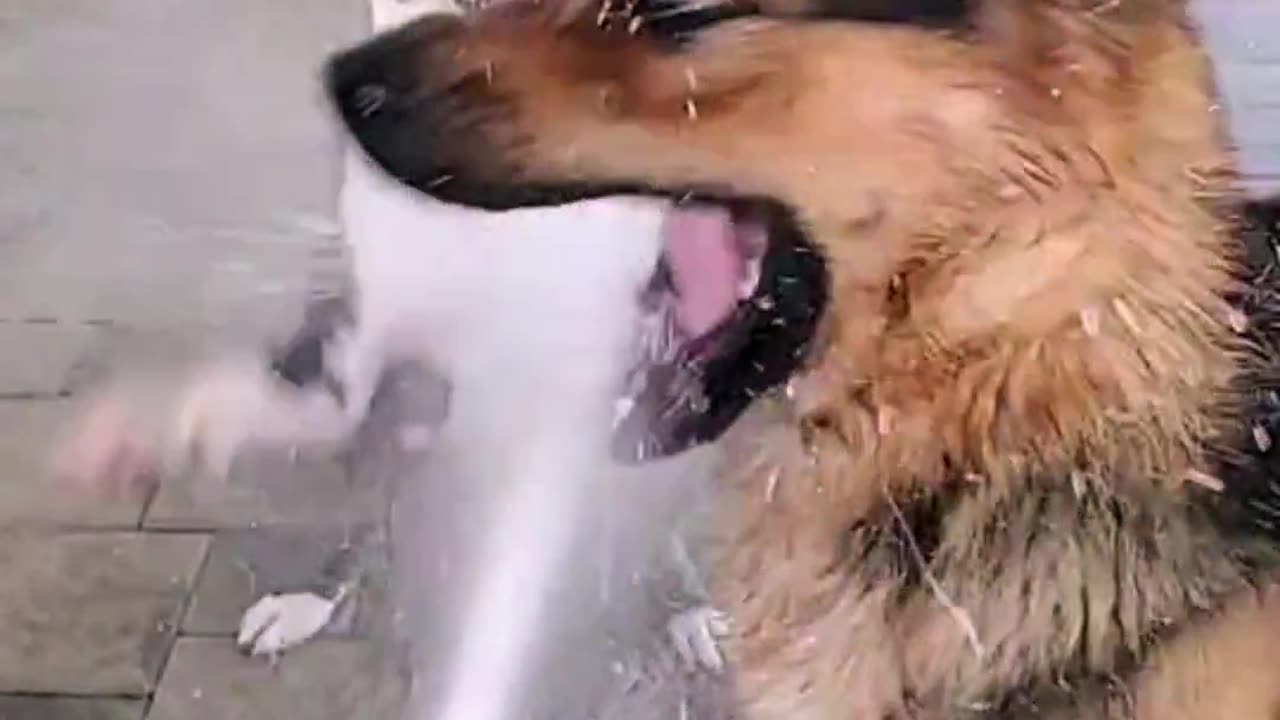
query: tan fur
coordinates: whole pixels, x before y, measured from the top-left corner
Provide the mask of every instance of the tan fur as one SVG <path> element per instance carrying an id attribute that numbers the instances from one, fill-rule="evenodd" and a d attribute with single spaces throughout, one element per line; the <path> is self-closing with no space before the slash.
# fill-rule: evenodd
<path id="1" fill-rule="evenodd" d="M 1272 588 L 1253 595 L 1221 536 L 1184 506 L 1192 481 L 1214 485 L 1207 454 L 1227 442 L 1236 402 L 1227 389 L 1248 357 L 1228 323 L 1235 245 L 1216 209 L 1228 197 L 1229 168 L 1205 58 L 1178 0 L 987 0 L 972 37 L 910 29 L 760 19 L 713 28 L 685 53 L 661 53 L 644 40 L 582 22 L 553 28 L 526 13 L 495 17 L 455 37 L 457 77 L 480 72 L 508 112 L 460 133 L 480 155 L 475 172 L 538 181 L 729 187 L 734 193 L 769 195 L 793 206 L 830 261 L 834 291 L 830 337 L 803 383 L 807 402 L 765 399 L 730 433 L 723 551 L 714 574 L 716 602 L 735 619 L 731 650 L 751 718 L 787 720 L 983 716 L 989 696 L 1071 672 L 1116 682 L 1078 691 L 1054 716 L 1186 720 L 1275 718 L 1280 697 L 1280 595 Z M 947 517 L 928 563 L 907 532 L 904 508 L 936 495 Z M 1139 660 L 1135 674 L 1118 667 L 1127 654 Z M 1163 640 L 1167 626 L 1192 627 Z"/>
<path id="2" fill-rule="evenodd" d="M 1134 691 L 1138 717 L 1142 720 L 1227 720 L 1233 718 L 1265 718 L 1272 720 L 1280 715 L 1280 701 L 1277 697 L 1277 669 L 1280 665 L 1280 645 L 1275 641 L 1280 622 L 1280 593 L 1273 586 L 1257 596 L 1250 594 L 1238 598 L 1223 616 L 1162 648 L 1153 659 L 1150 667 L 1137 683 Z"/>

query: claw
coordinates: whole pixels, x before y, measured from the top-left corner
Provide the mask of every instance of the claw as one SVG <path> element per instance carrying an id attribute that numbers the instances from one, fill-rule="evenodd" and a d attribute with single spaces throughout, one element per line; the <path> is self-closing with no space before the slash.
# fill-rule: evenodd
<path id="1" fill-rule="evenodd" d="M 677 614 L 668 621 L 667 630 L 676 651 L 689 670 L 706 669 L 716 674 L 724 669 L 724 660 L 719 648 L 719 641 L 730 633 L 730 625 L 727 615 L 709 606 L 700 606 Z"/>

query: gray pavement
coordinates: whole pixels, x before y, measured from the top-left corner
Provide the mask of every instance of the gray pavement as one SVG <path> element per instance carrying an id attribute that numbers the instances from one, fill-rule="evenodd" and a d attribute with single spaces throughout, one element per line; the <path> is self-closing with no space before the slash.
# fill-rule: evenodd
<path id="1" fill-rule="evenodd" d="M 0 628 L 0 720 L 335 720 L 391 718 L 405 688 L 389 646 L 383 517 L 391 472 L 357 472 L 336 463 L 310 461 L 294 466 L 269 457 L 246 462 L 225 485 L 167 482 L 154 497 L 88 504 L 63 495 L 42 474 L 47 443 L 80 392 L 114 367 L 174 364 L 227 343 L 287 332 L 308 293 L 333 288 L 344 260 L 333 214 L 340 153 L 314 83 L 320 57 L 365 33 L 363 0 L 295 2 L 164 0 L 0 0 L 0 415 Z M 1258 186 L 1280 188 L 1280 43 L 1272 39 L 1280 12 L 1256 0 L 1218 0 L 1206 11 L 1246 169 Z M 274 667 L 238 656 L 230 640 L 240 611 L 262 591 L 304 589 L 344 547 L 373 570 L 356 601 L 323 637 Z"/>
<path id="2" fill-rule="evenodd" d="M 1274 29 L 1280 26 L 1280 3 L 1272 0 L 1193 0 L 1214 58 L 1224 105 L 1239 152 L 1238 157 L 1247 187 L 1257 194 L 1280 194 L 1280 39 Z"/>
<path id="3" fill-rule="evenodd" d="M 316 73 L 323 55 L 365 34 L 367 8 L 358 0 L 287 3 L 246 0 L 69 0 L 52 3 L 0 0 L 0 348 L 0 469 L 0 627 L 0 720 L 164 720 L 304 718 L 317 720 L 388 717 L 403 683 L 383 660 L 389 653 L 374 638 L 380 581 L 371 582 L 324 638 L 274 667 L 236 654 L 231 638 L 240 612 L 261 591 L 302 589 L 344 544 L 375 556 L 386 549 L 375 528 L 386 506 L 377 480 L 360 479 L 334 462 L 293 466 L 268 458 L 244 464 L 227 484 L 166 483 L 154 498 L 82 502 L 46 482 L 44 453 L 81 392 L 114 368 L 177 365 L 230 342 L 254 342 L 289 331 L 309 292 L 332 289 L 341 277 L 343 257 L 334 214 L 340 167 L 338 139 L 322 106 Z"/>

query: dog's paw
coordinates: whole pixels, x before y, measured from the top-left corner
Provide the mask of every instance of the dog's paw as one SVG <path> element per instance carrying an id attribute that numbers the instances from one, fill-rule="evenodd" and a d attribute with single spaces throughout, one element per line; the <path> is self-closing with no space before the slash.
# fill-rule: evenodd
<path id="1" fill-rule="evenodd" d="M 244 362 L 227 362 L 205 367 L 194 373 L 183 386 L 177 398 L 172 440 L 169 445 L 168 464 L 181 467 L 192 465 L 208 476 L 225 480 L 235 458 L 247 444 L 265 409 L 269 406 L 273 388 L 266 369 L 250 359 Z"/>
<path id="2" fill-rule="evenodd" d="M 249 447 L 268 447 L 294 451 L 314 447 L 335 448 L 348 435 L 351 425 L 337 397 L 322 387 L 296 387 L 275 377 L 261 358 L 252 356 L 238 361 L 231 359 L 205 367 L 192 374 L 183 386 L 176 403 L 172 436 L 167 445 L 169 451 L 168 462 L 182 466 L 191 465 L 208 476 L 221 479 L 227 477 L 236 458 Z"/>
<path id="3" fill-rule="evenodd" d="M 695 670 L 700 668 L 717 673 L 724 669 L 724 661 L 718 642 L 729 633 L 729 619 L 724 613 L 710 606 L 698 606 L 676 614 L 667 622 L 667 633 L 677 653 L 688 669 Z"/>
<path id="4" fill-rule="evenodd" d="M 307 592 L 300 593 L 270 594 L 261 598 L 246 610 L 242 617 L 236 641 L 237 646 L 243 654 L 253 656 L 274 656 L 314 638 L 327 626 L 342 598 L 332 600 Z"/>
<path id="5" fill-rule="evenodd" d="M 56 480 L 72 486 L 76 492 L 112 497 L 148 492 L 159 479 L 162 451 L 155 433 L 148 430 L 137 407 L 124 394 L 112 393 L 102 395 L 90 402 L 67 434 L 55 444 L 51 461 L 52 474 Z"/>

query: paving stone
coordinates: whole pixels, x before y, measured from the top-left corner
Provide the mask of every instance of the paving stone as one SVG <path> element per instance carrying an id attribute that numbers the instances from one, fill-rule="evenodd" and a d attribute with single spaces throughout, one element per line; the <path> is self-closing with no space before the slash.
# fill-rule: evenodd
<path id="1" fill-rule="evenodd" d="M 72 321 L 108 321 L 142 327 L 162 328 L 211 323 L 256 323 L 262 317 L 292 311 L 305 294 L 312 263 L 307 246 L 261 249 L 206 240 L 203 248 L 194 241 L 164 242 L 159 239 L 141 246 L 136 242 L 117 242 L 117 254 L 91 263 L 66 264 L 57 246 L 46 246 L 0 270 L 0 318 L 38 317 Z M 6 254 L 0 244 L 0 259 Z"/>
<path id="2" fill-rule="evenodd" d="M 291 313 L 278 317 L 257 317 L 254 322 L 229 326 L 207 325 L 186 325 L 179 328 L 104 327 L 100 340 L 81 360 L 73 371 L 68 384 L 71 394 L 81 394 L 100 386 L 103 382 L 125 378 L 132 380 L 144 379 L 154 384 L 175 383 L 181 375 L 198 364 L 246 352 L 259 351 L 283 342 L 298 324 L 300 313 Z"/>
<path id="3" fill-rule="evenodd" d="M 323 56 L 364 34 L 364 3 L 326 0 L 305 7 L 254 0 L 109 2 L 68 0 L 52 3 L 0 2 L 0 106 L 7 128 L 0 141 L 0 294 L 0 396 L 58 394 L 94 377 L 95 368 L 139 369 L 145 360 L 174 364 L 173 346 L 77 321 L 104 321 L 184 334 L 199 325 L 230 326 L 237 338 L 288 325 L 312 282 L 336 284 L 342 273 L 315 249 L 335 245 L 334 198 L 339 177 L 339 139 L 318 84 Z M 44 481 L 44 450 L 69 407 L 64 402 L 0 403 L 0 462 L 7 472 L 0 495 L 0 623 L 0 690 L 35 694 L 0 697 L 0 720 L 140 720 L 143 702 L 45 697 L 44 693 L 140 695 L 152 689 L 206 548 L 206 538 L 178 535 L 95 534 L 34 535 L 16 525 L 133 526 L 141 514 L 141 501 L 78 506 Z M 318 518 L 345 503 L 364 508 L 336 483 L 311 477 L 320 497 L 312 504 L 296 484 L 268 503 L 253 493 L 218 496 L 206 510 L 166 495 L 173 517 L 232 521 L 260 518 Z M 176 345 L 201 357 L 227 348 L 216 334 L 208 345 L 181 339 Z M 287 492 L 298 494 L 296 513 Z"/>
<path id="4" fill-rule="evenodd" d="M 135 527 L 141 516 L 144 498 L 140 496 L 106 499 L 83 494 L 58 484 L 50 474 L 49 461 L 55 441 L 68 426 L 75 403 L 63 400 L 0 400 L 0 459 L 0 530 L 23 526 L 65 526 L 128 529 Z"/>
<path id="5" fill-rule="evenodd" d="M 99 335 L 98 329 L 93 326 L 44 323 L 0 322 L 0 347 L 4 348 L 4 360 L 0 365 L 0 396 L 29 395 L 54 395 L 64 390 L 72 369 Z"/>
<path id="6" fill-rule="evenodd" d="M 139 701 L 109 699 L 26 696 L 0 696 L 0 720 L 143 720 L 144 703 Z"/>
<path id="7" fill-rule="evenodd" d="M 195 0 L 103 4 L 92 0 L 70 0 L 52 4 L 8 4 L 0 10 L 0 38 L 4 51 L 0 65 L 0 84 L 10 90 L 0 102 L 12 129 L 0 144 L 8 153 L 4 179 L 26 181 L 5 187 L 41 196 L 39 207 L 61 201 L 61 221 L 87 209 L 115 207 L 117 219 L 158 218 L 172 222 L 188 221 L 221 232 L 299 225 L 299 219 L 330 214 L 338 171 L 338 133 L 327 112 L 319 81 L 323 57 L 361 35 L 362 3 L 312 3 L 304 14 L 289 6 L 234 0 L 210 6 Z M 83 243 L 87 249 L 112 238 L 109 225 Z M 61 61 L 78 55 L 113 58 L 109 64 Z M 153 32 L 167 26 L 191 31 Z"/>
<path id="8" fill-rule="evenodd" d="M 365 642 L 318 640 L 284 656 L 273 669 L 262 660 L 242 657 L 226 639 L 183 638 L 178 641 L 164 678 L 158 690 L 148 720 L 401 720 L 400 712 L 405 683 L 394 655 L 391 651 Z"/>
<path id="9" fill-rule="evenodd" d="M 141 695 L 153 689 L 179 620 L 181 610 L 207 548 L 206 536 L 117 533 L 58 534 L 8 533 L 0 539 L 0 625 L 4 628 L 5 638 L 0 644 L 0 692 Z"/>
<path id="10" fill-rule="evenodd" d="M 390 611 L 386 589 L 387 576 L 384 546 L 374 528 L 340 529 L 306 529 L 261 528 L 252 530 L 224 531 L 216 536 L 182 626 L 183 633 L 197 635 L 231 635 L 236 632 L 242 612 L 266 592 L 320 591 L 327 597 L 339 583 L 350 580 L 358 583 L 356 593 L 345 601 L 326 630 L 329 635 L 367 634 L 373 623 L 388 618 Z"/>
<path id="11" fill-rule="evenodd" d="M 373 478 L 352 478 L 342 463 L 322 457 L 303 457 L 293 461 L 285 452 L 248 452 L 237 460 L 227 480 L 216 480 L 200 477 L 176 478 L 163 482 L 145 518 L 147 528 L 248 528 L 273 525 L 357 526 L 374 522 L 384 514 L 385 500 L 382 484 Z"/>
<path id="12" fill-rule="evenodd" d="M 304 13 L 287 4 L 232 0 L 212 5 L 194 0 L 102 3 L 90 0 L 51 3 L 0 3 L 0 109 L 7 128 L 0 140 L 0 188 L 0 315 L 30 313 L 145 321 L 157 325 L 216 315 L 255 314 L 271 301 L 258 292 L 275 286 L 288 295 L 307 277 L 302 259 L 311 246 L 330 241 L 336 230 L 333 208 L 340 173 L 339 136 L 319 83 L 324 56 L 362 36 L 364 4 L 334 0 L 308 4 Z M 84 63 L 84 57 L 110 57 L 112 62 Z"/>

